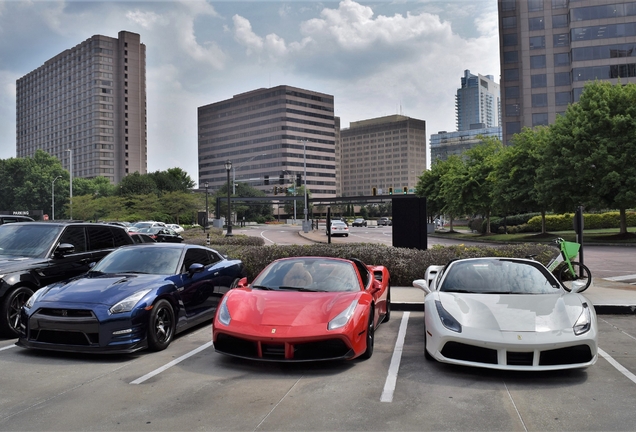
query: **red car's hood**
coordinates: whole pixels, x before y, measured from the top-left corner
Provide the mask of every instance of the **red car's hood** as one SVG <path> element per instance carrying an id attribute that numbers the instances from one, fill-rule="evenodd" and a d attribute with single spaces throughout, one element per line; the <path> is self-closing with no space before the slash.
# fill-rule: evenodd
<path id="1" fill-rule="evenodd" d="M 348 307 L 354 299 L 360 296 L 361 292 L 308 292 L 286 291 L 268 291 L 244 289 L 235 289 L 228 293 L 227 304 L 232 320 L 254 325 L 281 326 L 302 326 L 328 322 Z"/>

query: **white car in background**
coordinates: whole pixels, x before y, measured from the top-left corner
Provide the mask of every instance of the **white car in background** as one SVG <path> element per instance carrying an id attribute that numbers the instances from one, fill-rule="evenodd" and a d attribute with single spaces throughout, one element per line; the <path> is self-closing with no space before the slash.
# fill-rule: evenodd
<path id="1" fill-rule="evenodd" d="M 346 223 L 338 220 L 336 220 L 331 222 L 331 236 L 335 236 L 340 235 L 347 237 L 348 237 L 349 233 L 349 229 Z"/>
<path id="2" fill-rule="evenodd" d="M 173 230 L 177 233 L 180 233 L 184 231 L 184 228 L 177 224 L 168 224 L 167 227 Z"/>
<path id="3" fill-rule="evenodd" d="M 426 271 L 424 279 L 414 280 L 413 285 L 425 291 L 424 309 L 425 333 L 425 357 L 446 363 L 503 370 L 532 371 L 583 368 L 593 365 L 597 360 L 597 320 L 593 306 L 587 298 L 577 292 L 581 287 L 575 285 L 571 292 L 566 291 L 559 282 L 540 262 L 516 258 L 471 258 L 452 261 L 445 266 L 430 266 Z"/>

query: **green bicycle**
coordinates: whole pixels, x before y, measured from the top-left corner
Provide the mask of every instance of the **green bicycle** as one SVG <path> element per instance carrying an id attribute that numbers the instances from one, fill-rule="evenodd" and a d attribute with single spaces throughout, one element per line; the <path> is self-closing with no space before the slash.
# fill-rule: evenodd
<path id="1" fill-rule="evenodd" d="M 554 240 L 559 247 L 560 253 L 548 263 L 547 267 L 549 271 L 554 273 L 566 291 L 571 291 L 574 283 L 578 286 L 583 286 L 576 292 L 583 292 L 591 285 L 592 279 L 590 270 L 584 264 L 570 260 L 578 254 L 581 244 L 573 242 L 568 242 L 561 238 L 558 238 Z"/>

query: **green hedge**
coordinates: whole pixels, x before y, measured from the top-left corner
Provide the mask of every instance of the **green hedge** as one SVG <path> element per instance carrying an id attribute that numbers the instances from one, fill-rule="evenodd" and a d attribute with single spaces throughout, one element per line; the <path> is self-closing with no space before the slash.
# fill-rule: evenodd
<path id="1" fill-rule="evenodd" d="M 364 243 L 334 244 L 251 246 L 240 246 L 227 244 L 213 244 L 211 247 L 232 258 L 241 259 L 245 265 L 249 282 L 253 280 L 260 271 L 273 261 L 280 258 L 298 256 L 319 256 L 349 258 L 358 258 L 370 265 L 381 265 L 386 266 L 390 273 L 392 286 L 412 286 L 412 280 L 424 278 L 426 269 L 431 265 L 443 265 L 452 259 L 461 258 L 494 256 L 499 257 L 525 257 L 532 254 L 538 255 L 536 259 L 545 264 L 559 252 L 554 247 L 541 244 L 518 244 L 495 247 L 469 246 L 460 245 L 443 247 L 437 245 L 425 251 Z"/>
<path id="2" fill-rule="evenodd" d="M 584 229 L 620 228 L 620 212 L 607 212 L 598 214 L 584 214 Z M 567 214 L 558 215 L 546 215 L 546 231 L 560 231 L 573 230 L 573 220 L 574 214 Z M 541 216 L 535 216 L 528 221 L 528 230 L 532 232 L 541 232 Z M 636 212 L 627 212 L 626 216 L 628 228 L 636 226 Z"/>

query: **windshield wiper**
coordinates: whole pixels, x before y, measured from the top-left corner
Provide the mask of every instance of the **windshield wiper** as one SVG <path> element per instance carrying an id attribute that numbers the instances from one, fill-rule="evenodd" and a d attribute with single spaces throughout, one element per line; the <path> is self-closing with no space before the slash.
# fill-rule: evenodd
<path id="1" fill-rule="evenodd" d="M 251 287 L 252 289 L 269 290 L 273 290 L 273 288 L 265 286 L 259 285 L 255 285 Z"/>
<path id="2" fill-rule="evenodd" d="M 308 292 L 317 292 L 315 291 L 317 290 L 300 287 L 283 286 L 279 286 L 279 290 L 292 290 Z"/>

